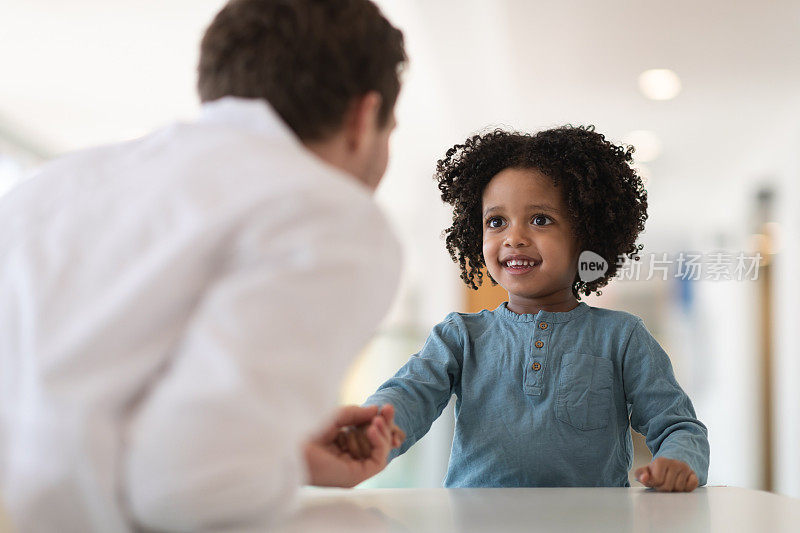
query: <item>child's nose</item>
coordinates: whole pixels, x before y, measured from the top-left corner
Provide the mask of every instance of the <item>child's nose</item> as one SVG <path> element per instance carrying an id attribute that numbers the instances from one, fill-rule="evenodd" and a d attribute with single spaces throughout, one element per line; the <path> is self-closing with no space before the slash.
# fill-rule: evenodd
<path id="1" fill-rule="evenodd" d="M 504 245 L 513 248 L 526 246 L 530 244 L 530 240 L 523 232 L 518 230 L 510 229 L 507 233 Z"/>

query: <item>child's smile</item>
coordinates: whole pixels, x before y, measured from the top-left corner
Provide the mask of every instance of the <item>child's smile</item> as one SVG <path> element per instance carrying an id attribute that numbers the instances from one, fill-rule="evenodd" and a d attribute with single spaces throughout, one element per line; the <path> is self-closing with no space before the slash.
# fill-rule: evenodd
<path id="1" fill-rule="evenodd" d="M 483 254 L 488 271 L 495 280 L 509 292 L 509 308 L 518 313 L 536 312 L 540 309 L 555 311 L 569 310 L 577 304 L 571 289 L 577 270 L 578 247 L 572 232 L 562 195 L 551 179 L 535 169 L 509 168 L 497 174 L 485 188 L 482 199 L 483 219 Z"/>
<path id="2" fill-rule="evenodd" d="M 500 262 L 510 275 L 520 275 L 528 273 L 541 264 L 541 259 L 537 259 L 521 254 L 512 254 L 501 259 Z"/>

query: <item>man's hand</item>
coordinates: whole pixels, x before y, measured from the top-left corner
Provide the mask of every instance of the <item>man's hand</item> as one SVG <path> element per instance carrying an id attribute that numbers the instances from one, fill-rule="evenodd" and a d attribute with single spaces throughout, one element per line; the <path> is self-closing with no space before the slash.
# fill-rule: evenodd
<path id="1" fill-rule="evenodd" d="M 655 489 L 662 492 L 690 492 L 697 488 L 699 482 L 697 476 L 693 470 L 684 462 L 677 460 L 660 457 L 653 460 L 649 465 L 640 468 L 635 471 L 635 476 L 638 481 L 644 485 Z"/>
<path id="2" fill-rule="evenodd" d="M 385 468 L 388 454 L 393 444 L 392 432 L 390 428 L 393 423 L 393 411 L 379 414 L 377 406 L 364 407 L 348 406 L 340 409 L 333 423 L 306 444 L 304 453 L 311 484 L 321 486 L 352 487 L 376 474 Z M 354 459 L 337 445 L 336 440 L 341 428 L 367 424 L 365 434 L 371 448 L 366 456 L 360 459 Z M 387 423 L 387 414 L 391 419 Z"/>

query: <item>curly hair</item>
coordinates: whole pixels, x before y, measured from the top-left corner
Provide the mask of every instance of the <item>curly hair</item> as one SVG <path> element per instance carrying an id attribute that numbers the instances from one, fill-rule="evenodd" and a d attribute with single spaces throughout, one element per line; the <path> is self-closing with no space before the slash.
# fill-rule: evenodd
<path id="1" fill-rule="evenodd" d="M 617 272 L 619 266 L 616 259 L 624 255 L 633 260 L 639 260 L 639 252 L 644 246 L 634 244 L 647 219 L 647 193 L 640 177 L 631 166 L 634 148 L 617 146 L 595 131 L 593 126 L 576 126 L 568 125 L 531 134 L 498 130 L 473 136 L 449 149 L 444 158 L 438 161 L 435 175 L 443 201 L 453 206 L 452 225 L 444 231 L 447 249 L 455 263 L 459 264 L 463 281 L 474 290 L 483 282 L 485 262 L 482 252 L 482 223 L 481 208 L 483 191 L 493 177 L 506 168 L 533 168 L 549 177 L 562 192 L 571 225 L 581 250 L 593 250 L 608 262 L 608 269 L 604 276 L 591 282 L 582 282 L 577 273 L 571 289 L 576 298 L 600 291 Z"/>

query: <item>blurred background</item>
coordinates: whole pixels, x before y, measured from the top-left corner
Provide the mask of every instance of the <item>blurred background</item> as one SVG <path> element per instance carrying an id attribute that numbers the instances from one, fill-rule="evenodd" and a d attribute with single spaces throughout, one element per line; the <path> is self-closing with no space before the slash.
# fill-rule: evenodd
<path id="1" fill-rule="evenodd" d="M 613 282 L 588 304 L 639 314 L 671 357 L 679 381 L 692 398 L 699 417 L 708 426 L 712 453 L 708 483 L 749 487 L 800 497 L 800 282 L 795 274 L 800 256 L 800 6 L 797 0 L 747 1 L 672 1 L 378 0 L 386 15 L 405 32 L 410 64 L 397 108 L 398 127 L 392 143 L 393 159 L 378 195 L 405 247 L 403 283 L 392 311 L 374 340 L 357 359 L 342 390 L 342 403 L 360 403 L 420 348 L 430 328 L 450 312 L 493 308 L 506 298 L 498 287 L 468 291 L 445 251 L 441 231 L 449 225 L 450 213 L 440 202 L 432 176 L 436 162 L 450 146 L 492 126 L 532 131 L 564 124 L 593 124 L 611 140 L 636 146 L 636 164 L 646 181 L 650 206 L 639 273 Z M 175 120 L 191 118 L 199 108 L 193 85 L 199 38 L 223 0 L 1 0 L 0 5 L 0 196 L 45 160 L 71 150 L 135 137 Z M 447 465 L 454 417 L 451 403 L 427 436 L 384 472 L 361 486 L 440 487 Z M 648 462 L 648 452 L 636 436 L 636 463 Z"/>

